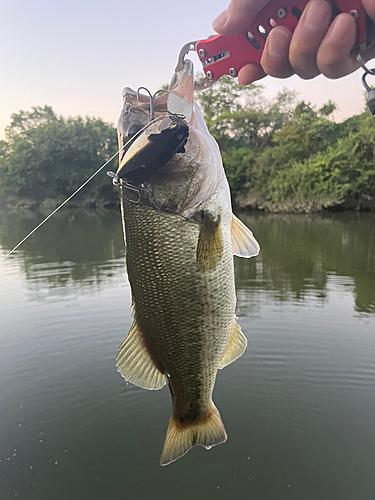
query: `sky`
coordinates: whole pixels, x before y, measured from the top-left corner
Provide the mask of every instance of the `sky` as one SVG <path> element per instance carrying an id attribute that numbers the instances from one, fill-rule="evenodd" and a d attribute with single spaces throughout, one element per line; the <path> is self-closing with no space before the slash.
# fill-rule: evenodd
<path id="1" fill-rule="evenodd" d="M 93 116 L 100 117 L 109 122 L 116 123 L 122 106 L 121 90 L 126 86 L 136 89 L 144 85 L 154 92 L 171 79 L 180 49 L 187 42 L 206 38 L 213 33 L 212 22 L 219 13 L 226 8 L 229 0 L 158 0 L 0 0 L 0 30 L 2 41 L 0 49 L 0 139 L 4 139 L 4 129 L 10 122 L 11 114 L 23 110 L 31 110 L 32 106 L 51 105 L 58 114 L 66 116 Z M 362 71 L 360 70 L 350 76 L 334 81 L 319 77 L 311 81 L 304 81 L 295 76 L 284 80 L 267 77 L 261 81 L 267 98 L 272 98 L 285 87 L 298 92 L 298 98 L 320 106 L 330 99 L 338 105 L 339 111 L 335 113 L 335 120 L 340 121 L 363 110 L 363 88 L 361 82 Z M 198 59 L 192 55 L 197 71 L 201 70 Z"/>

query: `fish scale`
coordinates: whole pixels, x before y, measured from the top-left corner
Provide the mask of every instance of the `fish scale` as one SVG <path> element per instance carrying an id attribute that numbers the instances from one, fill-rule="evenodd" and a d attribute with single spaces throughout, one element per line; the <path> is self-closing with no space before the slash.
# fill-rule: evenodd
<path id="1" fill-rule="evenodd" d="M 233 261 L 228 230 L 225 247 L 225 256 L 215 270 L 207 275 L 197 270 L 196 251 L 200 227 L 178 215 L 159 212 L 150 207 L 132 203 L 127 200 L 123 189 L 122 200 L 126 229 L 126 253 L 128 273 L 135 305 L 134 315 L 152 359 L 159 368 L 170 377 L 169 381 L 174 395 L 174 411 L 177 418 L 184 418 L 191 404 L 191 398 L 199 394 L 199 400 L 192 405 L 204 415 L 209 407 L 217 370 L 230 338 L 235 307 L 235 294 L 233 276 Z"/>

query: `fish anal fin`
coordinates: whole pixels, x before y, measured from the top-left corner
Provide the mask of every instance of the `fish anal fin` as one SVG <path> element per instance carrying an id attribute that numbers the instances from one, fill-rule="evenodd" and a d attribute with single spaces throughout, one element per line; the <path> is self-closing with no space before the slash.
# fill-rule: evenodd
<path id="1" fill-rule="evenodd" d="M 230 339 L 226 350 L 223 357 L 220 362 L 219 369 L 221 369 L 228 365 L 237 359 L 242 355 L 246 348 L 247 344 L 247 340 L 242 331 L 235 318 L 234 318 L 232 331 Z"/>
<path id="2" fill-rule="evenodd" d="M 207 212 L 202 212 L 201 226 L 196 253 L 197 268 L 203 272 L 211 271 L 215 269 L 223 254 L 223 243 L 220 219 L 220 215 L 215 220 L 213 216 Z"/>
<path id="3" fill-rule="evenodd" d="M 168 428 L 165 441 L 160 460 L 161 465 L 167 465 L 186 454 L 192 447 L 195 444 L 203 446 L 207 449 L 219 444 L 224 443 L 227 439 L 227 435 L 219 412 L 212 401 L 210 409 L 206 416 L 195 423 L 181 425 L 172 414 Z"/>
<path id="4" fill-rule="evenodd" d="M 136 320 L 134 320 L 127 336 L 120 346 L 116 361 L 117 370 L 125 380 L 142 388 L 152 390 L 161 389 L 167 382 L 167 376 L 160 371 L 156 366 L 147 350 Z"/>
<path id="5" fill-rule="evenodd" d="M 232 237 L 232 251 L 234 255 L 241 257 L 249 258 L 258 255 L 260 250 L 260 246 L 250 230 L 233 214 L 232 215 L 231 233 Z"/>

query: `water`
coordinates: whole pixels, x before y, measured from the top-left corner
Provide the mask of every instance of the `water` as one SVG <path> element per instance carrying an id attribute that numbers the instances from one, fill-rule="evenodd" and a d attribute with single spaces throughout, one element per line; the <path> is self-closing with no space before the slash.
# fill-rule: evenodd
<path id="1" fill-rule="evenodd" d="M 258 259 L 236 259 L 239 322 L 249 340 L 248 350 L 238 361 L 219 372 L 213 399 L 221 412 L 229 437 L 227 443 L 207 451 L 197 446 L 173 465 L 162 468 L 158 462 L 171 410 L 169 390 L 146 391 L 125 383 L 115 370 L 114 356 L 130 325 L 130 292 L 124 269 L 124 247 L 119 214 L 80 214 L 68 210 L 57 215 L 24 244 L 17 254 L 0 266 L 0 499 L 54 500 L 151 499 L 227 499 L 248 498 L 255 500 L 374 500 L 375 482 L 375 228 L 375 214 L 345 214 L 326 216 L 242 216 L 259 240 L 262 250 Z M 40 220 L 35 216 L 5 215 L 0 213 L 0 258 Z"/>

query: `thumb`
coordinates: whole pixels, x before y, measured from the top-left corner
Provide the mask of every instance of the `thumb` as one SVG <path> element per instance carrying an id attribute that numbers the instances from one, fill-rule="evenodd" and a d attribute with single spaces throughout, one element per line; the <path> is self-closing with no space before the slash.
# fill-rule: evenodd
<path id="1" fill-rule="evenodd" d="M 217 32 L 224 35 L 236 33 L 244 31 L 255 19 L 258 14 L 271 0 L 232 0 L 228 8 L 215 19 L 213 23 L 213 29 Z"/>

